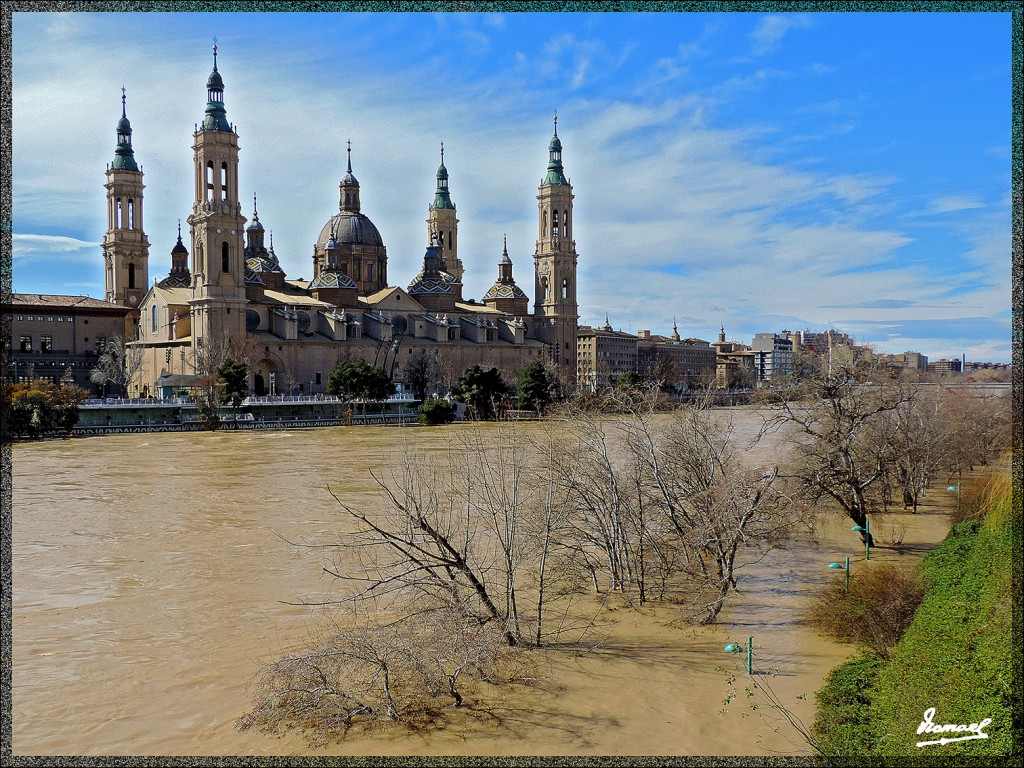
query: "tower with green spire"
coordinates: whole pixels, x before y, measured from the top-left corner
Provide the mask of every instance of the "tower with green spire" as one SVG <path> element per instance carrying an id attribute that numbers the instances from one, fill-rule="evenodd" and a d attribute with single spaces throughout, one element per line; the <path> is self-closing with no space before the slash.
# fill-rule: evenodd
<path id="1" fill-rule="evenodd" d="M 444 146 L 442 142 L 441 147 L 441 162 L 436 175 L 437 182 L 434 199 L 428 208 L 428 242 L 436 241 L 436 247 L 442 262 L 442 270 L 455 277 L 453 285 L 457 285 L 457 299 L 462 301 L 463 264 L 458 255 L 458 220 L 455 206 L 449 193 L 449 174 L 444 162 Z"/>
<path id="2" fill-rule="evenodd" d="M 578 322 L 578 307 L 576 295 L 577 256 L 573 235 L 573 190 L 562 165 L 562 144 L 557 133 L 557 115 L 554 116 L 554 134 L 549 144 L 549 159 L 546 175 L 542 178 L 538 193 L 538 235 L 535 254 L 535 284 L 534 319 L 531 335 L 547 344 L 551 359 L 557 366 L 565 382 L 575 381 L 577 360 L 576 341 Z"/>
<path id="3" fill-rule="evenodd" d="M 238 190 L 238 134 L 227 121 L 224 100 L 224 82 L 217 66 L 217 44 L 213 48 L 213 69 L 207 81 L 207 105 L 202 123 L 196 126 L 193 148 L 194 153 L 195 196 L 192 212 L 188 218 L 192 245 L 192 285 L 195 298 L 190 302 L 194 343 L 201 346 L 205 337 L 212 337 L 216 343 L 243 338 L 246 310 L 244 235 L 245 218 L 242 214 Z"/>
<path id="4" fill-rule="evenodd" d="M 117 145 L 113 162 L 107 166 L 105 187 L 107 203 L 108 225 L 103 241 L 105 298 L 109 301 L 130 307 L 131 311 L 126 319 L 125 338 L 135 338 L 138 330 L 139 307 L 148 285 L 149 242 L 143 227 L 143 172 L 136 162 L 132 145 L 132 128 L 126 114 L 126 90 L 122 86 L 122 115 L 116 126 Z"/>

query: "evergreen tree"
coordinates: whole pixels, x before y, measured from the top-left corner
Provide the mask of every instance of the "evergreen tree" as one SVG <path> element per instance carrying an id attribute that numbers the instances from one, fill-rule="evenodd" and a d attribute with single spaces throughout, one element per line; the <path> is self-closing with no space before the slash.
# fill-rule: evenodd
<path id="1" fill-rule="evenodd" d="M 218 369 L 218 373 L 224 384 L 220 394 L 222 402 L 231 406 L 235 417 L 235 423 L 237 427 L 237 410 L 244 400 L 248 393 L 247 376 L 249 367 L 243 362 L 236 362 L 229 357 L 222 362 Z"/>
<path id="2" fill-rule="evenodd" d="M 508 388 L 496 367 L 485 370 L 479 365 L 474 365 L 465 372 L 458 382 L 459 396 L 460 401 L 466 403 L 473 418 L 483 420 L 495 418 L 497 404 L 506 393 Z"/>
<path id="3" fill-rule="evenodd" d="M 340 362 L 328 375 L 327 391 L 345 400 L 360 399 L 373 402 L 384 402 L 397 388 L 384 369 L 378 366 L 371 366 L 361 359 Z"/>
<path id="4" fill-rule="evenodd" d="M 516 381 L 519 408 L 529 410 L 541 411 L 552 402 L 552 388 L 551 381 L 543 364 L 537 360 L 533 360 L 520 371 Z"/>

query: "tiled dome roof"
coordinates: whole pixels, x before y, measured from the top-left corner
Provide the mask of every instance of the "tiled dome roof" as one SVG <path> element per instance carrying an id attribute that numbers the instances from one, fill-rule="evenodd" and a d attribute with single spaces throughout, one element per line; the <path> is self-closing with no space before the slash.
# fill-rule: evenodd
<path id="1" fill-rule="evenodd" d="M 321 271 L 319 275 L 309 284 L 308 289 L 310 290 L 334 288 L 351 289 L 358 289 L 352 278 L 343 273 L 331 271 Z"/>

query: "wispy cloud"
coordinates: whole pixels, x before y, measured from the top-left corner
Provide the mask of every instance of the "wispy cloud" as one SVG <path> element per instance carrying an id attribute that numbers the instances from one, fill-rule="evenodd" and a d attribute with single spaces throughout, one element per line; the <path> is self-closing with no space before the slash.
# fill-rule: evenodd
<path id="1" fill-rule="evenodd" d="M 811 25 L 811 19 L 809 15 L 800 13 L 776 14 L 765 16 L 750 35 L 753 42 L 751 53 L 755 56 L 762 56 L 774 52 L 787 32 L 793 29 L 805 28 Z"/>
<path id="2" fill-rule="evenodd" d="M 89 242 L 66 236 L 15 233 L 12 237 L 13 260 L 18 261 L 30 258 L 38 261 L 47 260 L 60 260 L 65 261 L 69 259 L 81 260 L 98 258 L 97 249 L 101 246 L 101 242 Z"/>
<path id="3" fill-rule="evenodd" d="M 935 213 L 946 213 L 972 209 L 982 208 L 986 205 L 981 201 L 971 197 L 959 195 L 952 195 L 950 196 L 944 196 L 934 199 L 931 204 L 930 210 Z"/>

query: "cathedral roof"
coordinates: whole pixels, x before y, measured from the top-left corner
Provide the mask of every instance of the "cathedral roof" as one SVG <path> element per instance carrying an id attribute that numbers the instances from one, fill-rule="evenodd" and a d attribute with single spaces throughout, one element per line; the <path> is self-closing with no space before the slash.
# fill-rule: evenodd
<path id="1" fill-rule="evenodd" d="M 189 275 L 171 275 L 157 283 L 158 287 L 166 289 L 173 288 L 187 288 L 191 286 L 191 279 Z"/>
<path id="2" fill-rule="evenodd" d="M 253 270 L 247 265 L 244 270 L 244 282 L 247 284 L 262 285 L 266 285 L 265 281 Z"/>
<path id="3" fill-rule="evenodd" d="M 342 211 L 332 216 L 325 224 L 317 240 L 317 244 L 321 249 L 325 249 L 333 231 L 339 245 L 367 245 L 381 247 L 385 246 L 377 228 L 368 217 L 361 213 L 353 211 Z"/>
<path id="4" fill-rule="evenodd" d="M 343 273 L 334 271 L 328 271 L 324 270 L 311 281 L 308 286 L 309 290 L 334 288 L 347 289 L 357 289 L 357 286 L 351 277 Z"/>
<path id="5" fill-rule="evenodd" d="M 495 283 L 484 295 L 483 300 L 494 299 L 526 299 L 528 298 L 522 289 L 518 286 L 514 284 L 507 284 Z"/>
<path id="6" fill-rule="evenodd" d="M 433 276 L 435 280 L 438 277 L 445 282 L 454 285 L 462 285 L 457 276 L 454 275 L 446 271 L 439 271 L 437 276 Z M 413 280 L 415 282 L 424 278 L 424 271 L 419 272 Z"/>
<path id="7" fill-rule="evenodd" d="M 452 284 L 448 282 L 441 276 L 434 278 L 417 277 L 409 284 L 408 291 L 411 295 L 421 295 L 425 294 L 436 295 L 451 295 L 455 293 Z"/>
<path id="8" fill-rule="evenodd" d="M 284 273 L 278 262 L 274 260 L 268 255 L 257 255 L 246 258 L 245 264 L 247 269 L 257 273 Z"/>

